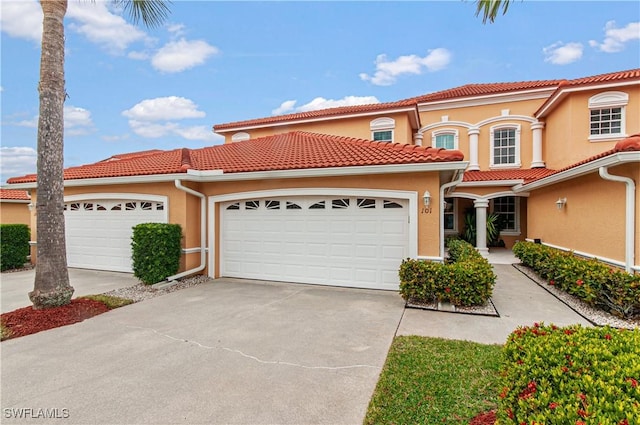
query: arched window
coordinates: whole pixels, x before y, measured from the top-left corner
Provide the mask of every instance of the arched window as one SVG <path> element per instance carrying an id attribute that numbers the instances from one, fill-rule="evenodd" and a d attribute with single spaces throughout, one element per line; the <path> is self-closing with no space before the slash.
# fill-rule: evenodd
<path id="1" fill-rule="evenodd" d="M 458 131 L 454 129 L 443 129 L 432 132 L 432 147 L 437 148 L 454 149 L 458 149 Z"/>
<path id="2" fill-rule="evenodd" d="M 383 118 L 378 118 L 371 121 L 370 125 L 371 135 L 371 139 L 375 141 L 384 142 L 394 142 L 394 136 L 395 120 L 391 118 Z"/>
<path id="3" fill-rule="evenodd" d="M 589 98 L 590 122 L 589 140 L 594 141 L 616 139 L 621 137 L 625 137 L 625 111 L 629 96 L 628 93 L 612 91 L 598 94 Z"/>

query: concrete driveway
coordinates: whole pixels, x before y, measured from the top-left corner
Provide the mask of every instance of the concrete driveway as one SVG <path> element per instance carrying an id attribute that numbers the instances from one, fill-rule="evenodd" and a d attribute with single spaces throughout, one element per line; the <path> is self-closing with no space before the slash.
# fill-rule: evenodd
<path id="1" fill-rule="evenodd" d="M 404 303 L 397 293 L 242 280 L 219 279 L 214 281 L 118 309 L 77 324 L 3 342 L 1 356 L 2 423 L 140 424 L 361 424 L 403 311 Z M 27 421 L 12 416 L 21 409 L 49 409 L 69 418 L 47 421 L 40 418 Z"/>
<path id="2" fill-rule="evenodd" d="M 75 290 L 73 296 L 74 298 L 79 296 L 104 293 L 119 288 L 135 285 L 139 282 L 132 274 L 80 269 L 69 269 L 69 274 L 70 282 Z M 2 313 L 8 312 L 23 307 L 32 305 L 28 297 L 28 293 L 33 290 L 35 274 L 35 269 L 25 271 L 6 273 L 0 274 L 0 293 L 1 299 L 0 304 Z"/>

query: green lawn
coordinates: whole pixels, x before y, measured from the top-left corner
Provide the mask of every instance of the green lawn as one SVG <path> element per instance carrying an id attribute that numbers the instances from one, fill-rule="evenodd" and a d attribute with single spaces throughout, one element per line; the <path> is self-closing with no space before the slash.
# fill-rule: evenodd
<path id="1" fill-rule="evenodd" d="M 395 339 L 391 347 L 383 370 L 368 409 L 364 424 L 468 424 L 470 420 L 479 413 L 497 408 L 498 388 L 501 346 L 414 336 L 402 336 Z"/>

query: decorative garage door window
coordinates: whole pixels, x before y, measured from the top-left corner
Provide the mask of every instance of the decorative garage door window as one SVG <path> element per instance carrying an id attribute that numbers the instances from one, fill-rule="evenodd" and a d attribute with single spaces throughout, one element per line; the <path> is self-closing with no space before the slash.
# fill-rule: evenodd
<path id="1" fill-rule="evenodd" d="M 69 267 L 126 272 L 132 272 L 131 257 L 131 243 L 132 229 L 136 224 L 151 222 L 166 222 L 166 213 L 164 203 L 155 201 L 120 199 L 95 199 L 66 202 L 64 206 L 66 236 L 67 246 L 67 260 Z"/>
<path id="2" fill-rule="evenodd" d="M 259 198 L 221 203 L 220 270 L 221 276 L 353 287 L 398 290 L 398 269 L 403 258 L 409 257 L 409 213 L 407 200 L 354 196 L 301 196 L 287 197 Z"/>
<path id="3" fill-rule="evenodd" d="M 274 199 L 252 200 L 227 204 L 225 210 L 258 210 L 262 209 L 271 210 L 281 210 L 324 209 L 329 205 L 331 209 L 335 209 L 339 210 L 352 208 L 363 209 L 400 209 L 405 208 L 402 204 L 392 200 L 373 198 L 332 198 L 327 200 L 313 201 L 304 203 L 300 201 Z"/>
<path id="4" fill-rule="evenodd" d="M 103 200 L 105 201 L 89 202 L 75 202 L 65 203 L 64 207 L 64 211 L 131 211 L 139 210 L 146 211 L 164 211 L 164 203 L 139 201 L 140 202 L 116 201 Z"/>

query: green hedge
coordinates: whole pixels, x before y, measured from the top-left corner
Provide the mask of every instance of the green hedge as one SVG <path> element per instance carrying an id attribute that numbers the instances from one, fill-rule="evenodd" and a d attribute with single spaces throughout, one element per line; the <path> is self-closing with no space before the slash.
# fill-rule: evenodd
<path id="1" fill-rule="evenodd" d="M 611 267 L 595 259 L 586 259 L 576 256 L 572 253 L 529 242 L 517 242 L 514 246 L 513 251 L 523 264 L 531 268 L 549 283 L 583 300 L 589 304 L 603 309 L 619 317 L 627 318 L 640 314 L 640 275 L 633 275 Z"/>
<path id="2" fill-rule="evenodd" d="M 30 230 L 28 226 L 24 224 L 0 224 L 0 269 L 3 271 L 23 267 L 30 253 L 29 239 L 30 241 Z"/>
<path id="3" fill-rule="evenodd" d="M 564 424 L 589 425 L 630 425 L 640 423 L 640 329 L 620 330 L 609 328 L 584 328 L 578 325 L 563 328 L 536 324 L 532 327 L 517 328 L 509 337 L 503 349 L 504 359 L 502 378 L 502 387 L 497 414 L 498 422 L 502 425 Z"/>
<path id="4" fill-rule="evenodd" d="M 146 284 L 155 284 L 178 272 L 180 263 L 182 231 L 180 225 L 160 223 L 143 223 L 133 227 L 132 245 L 132 256 L 134 276 Z"/>
<path id="5" fill-rule="evenodd" d="M 400 284 L 400 293 L 404 300 L 421 303 L 430 303 L 436 301 L 449 302 L 457 306 L 483 305 L 491 296 L 496 277 L 491 266 L 486 259 L 481 256 L 473 246 L 461 240 L 452 240 L 449 244 L 450 262 L 445 264 L 420 260 L 409 259 L 403 260 L 399 270 Z"/>

